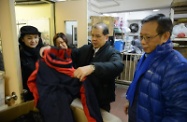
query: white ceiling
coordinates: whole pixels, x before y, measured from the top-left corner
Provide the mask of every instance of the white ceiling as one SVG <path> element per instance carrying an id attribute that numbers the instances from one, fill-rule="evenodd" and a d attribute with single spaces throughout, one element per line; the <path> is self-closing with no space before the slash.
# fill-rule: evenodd
<path id="1" fill-rule="evenodd" d="M 129 12 L 136 11 L 148 10 L 159 9 L 170 9 L 172 6 L 173 10 L 174 8 L 175 14 L 186 14 L 187 12 L 187 0 L 85 0 L 88 1 L 88 9 L 91 11 L 102 14 L 111 13 Z M 51 3 L 63 1 L 69 2 L 67 1 L 84 1 L 82 0 L 15 0 L 16 4 L 32 4 L 47 3 Z"/>
<path id="2" fill-rule="evenodd" d="M 153 9 L 166 8 L 170 8 L 171 4 L 173 0 L 88 0 L 89 5 L 88 6 L 89 10 L 92 10 L 99 13 L 115 13 L 133 11 L 148 10 Z"/>

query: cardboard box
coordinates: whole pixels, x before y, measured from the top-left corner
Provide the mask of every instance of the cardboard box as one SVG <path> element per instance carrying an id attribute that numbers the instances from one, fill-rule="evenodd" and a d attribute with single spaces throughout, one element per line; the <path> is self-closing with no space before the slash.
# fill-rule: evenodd
<path id="1" fill-rule="evenodd" d="M 105 17 L 101 16 L 91 16 L 91 26 L 92 26 L 97 23 L 99 22 L 103 22 L 104 23 L 108 26 L 109 30 L 109 36 L 113 36 L 114 24 L 114 17 L 104 16 Z"/>

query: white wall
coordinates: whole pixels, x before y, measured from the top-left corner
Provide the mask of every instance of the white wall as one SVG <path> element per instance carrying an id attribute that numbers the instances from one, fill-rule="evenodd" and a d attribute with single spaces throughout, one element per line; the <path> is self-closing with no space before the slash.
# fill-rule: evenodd
<path id="1" fill-rule="evenodd" d="M 44 34 L 47 36 L 45 37 L 49 36 L 50 39 L 46 41 L 50 41 L 52 44 L 52 40 L 54 35 L 54 13 L 53 4 L 35 4 L 33 5 L 16 5 L 15 7 L 16 17 L 16 21 L 20 23 L 21 22 L 28 24 L 29 24 L 33 23 L 34 25 L 32 26 L 36 26 L 39 30 L 39 31 L 43 31 L 43 35 Z M 48 33 L 44 31 L 47 30 L 44 28 L 49 28 L 49 33 L 51 35 L 47 35 Z M 41 22 L 45 25 L 46 22 L 47 23 L 49 24 L 42 28 L 42 24 L 39 22 Z M 16 26 L 18 27 L 18 32 L 21 25 L 20 27 Z M 38 19 L 38 24 L 37 22 Z M 34 23 L 35 21 L 35 25 Z"/>
<path id="2" fill-rule="evenodd" d="M 169 17 L 170 12 L 170 8 L 165 8 L 167 9 L 160 9 L 160 11 L 154 12 L 151 10 L 140 11 L 132 12 L 128 12 L 127 20 L 132 20 L 137 19 L 135 20 L 140 20 L 144 18 L 149 15 L 153 14 L 160 13 L 164 14 Z"/>

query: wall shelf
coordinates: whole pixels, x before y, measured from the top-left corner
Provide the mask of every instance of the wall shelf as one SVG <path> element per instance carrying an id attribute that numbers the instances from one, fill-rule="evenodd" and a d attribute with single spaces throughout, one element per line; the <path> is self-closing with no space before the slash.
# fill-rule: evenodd
<path id="1" fill-rule="evenodd" d="M 183 56 L 187 58 L 187 38 L 176 38 L 171 41 L 174 43 L 178 43 L 179 45 L 178 46 L 174 46 L 173 48 L 179 51 Z"/>
<path id="2" fill-rule="evenodd" d="M 171 41 L 187 41 L 187 37 L 185 38 L 175 38 Z"/>
<path id="3" fill-rule="evenodd" d="M 180 45 L 178 46 L 174 46 L 174 48 L 187 48 L 187 45 Z"/>

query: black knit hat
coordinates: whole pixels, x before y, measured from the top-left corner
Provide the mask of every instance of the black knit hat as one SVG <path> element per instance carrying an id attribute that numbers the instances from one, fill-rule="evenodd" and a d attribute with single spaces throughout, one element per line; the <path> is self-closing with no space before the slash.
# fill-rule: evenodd
<path id="1" fill-rule="evenodd" d="M 18 41 L 21 43 L 21 39 L 27 34 L 38 34 L 40 38 L 41 36 L 41 32 L 39 32 L 37 28 L 33 26 L 28 25 L 26 26 L 21 27 L 20 32 L 20 36 Z"/>
<path id="2" fill-rule="evenodd" d="M 28 26 L 30 25 L 21 27 L 20 31 L 20 35 L 31 34 L 39 34 L 40 37 L 41 34 L 36 27 L 32 26 Z"/>

